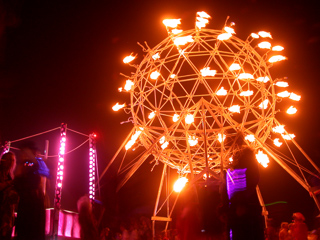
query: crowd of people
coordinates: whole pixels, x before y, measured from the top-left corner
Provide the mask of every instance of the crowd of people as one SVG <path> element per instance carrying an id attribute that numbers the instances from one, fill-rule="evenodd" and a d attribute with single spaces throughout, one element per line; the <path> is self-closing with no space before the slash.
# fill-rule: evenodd
<path id="1" fill-rule="evenodd" d="M 0 240 L 12 240 L 12 230 L 15 225 L 16 240 L 45 240 L 45 210 L 44 179 L 50 177 L 49 170 L 44 161 L 39 157 L 39 153 L 36 147 L 30 145 L 21 147 L 18 163 L 14 152 L 7 152 L 1 156 L 0 169 Z M 253 165 L 246 165 L 252 154 L 251 150 L 246 149 L 238 156 L 239 160 L 237 165 L 238 169 L 246 168 L 247 184 L 246 190 L 235 194 L 228 203 L 229 207 L 227 213 L 229 220 L 228 224 L 224 224 L 228 228 L 223 228 L 225 233 L 208 237 L 208 235 L 195 233 L 192 229 L 196 229 L 195 224 L 196 217 L 195 208 L 190 208 L 194 202 L 187 208 L 183 208 L 174 229 L 166 232 L 157 232 L 155 239 L 160 240 L 215 239 L 228 240 L 230 233 L 225 229 L 230 229 L 233 234 L 233 240 L 251 239 L 256 240 L 262 239 L 269 240 L 314 240 L 319 239 L 317 230 L 309 231 L 302 213 L 294 213 L 292 223 L 283 222 L 280 229 L 273 226 L 270 221 L 264 230 L 263 228 L 261 210 L 255 195 L 254 190 L 259 177 Z M 119 221 L 118 226 L 98 226 L 93 213 L 92 204 L 87 196 L 83 196 L 78 201 L 79 222 L 81 230 L 80 234 L 82 240 L 149 240 L 153 239 L 151 219 L 144 216 L 132 218 L 128 221 Z M 180 216 L 192 218 L 192 222 Z"/>

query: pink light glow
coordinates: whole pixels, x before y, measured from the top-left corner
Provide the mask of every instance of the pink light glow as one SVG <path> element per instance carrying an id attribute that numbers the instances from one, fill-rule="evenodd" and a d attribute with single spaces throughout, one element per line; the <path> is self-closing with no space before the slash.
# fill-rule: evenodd
<path id="1" fill-rule="evenodd" d="M 65 232 L 64 236 L 68 237 L 72 237 L 71 236 L 73 225 L 73 215 L 71 214 L 66 214 L 66 219 Z"/>
<path id="2" fill-rule="evenodd" d="M 90 134 L 89 137 L 89 198 L 92 200 L 96 199 L 95 198 L 95 187 L 94 189 L 95 183 L 95 162 L 96 158 L 95 151 L 96 153 L 95 146 L 95 139 L 96 135 L 94 134 Z"/>

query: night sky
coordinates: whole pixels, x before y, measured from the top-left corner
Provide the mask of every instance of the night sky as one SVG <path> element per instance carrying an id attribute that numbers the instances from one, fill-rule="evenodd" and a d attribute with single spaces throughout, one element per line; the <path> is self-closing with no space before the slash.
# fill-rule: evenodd
<path id="1" fill-rule="evenodd" d="M 94 132 L 98 135 L 98 156 L 100 173 L 106 165 L 131 129 L 132 125 L 119 123 L 127 120 L 129 116 L 122 112 L 113 112 L 111 108 L 116 102 L 129 101 L 129 96 L 118 93 L 117 88 L 124 85 L 125 79 L 120 73 L 129 75 L 134 69 L 124 65 L 121 60 L 132 52 L 142 55 L 141 49 L 136 43 L 146 41 L 151 48 L 168 36 L 161 20 L 168 18 L 182 18 L 182 30 L 193 28 L 196 11 L 204 11 L 213 17 L 207 27 L 221 30 L 227 17 L 235 23 L 236 36 L 244 40 L 251 32 L 264 30 L 272 33 L 274 41 L 285 48 L 283 53 L 289 59 L 273 67 L 271 73 L 274 78 L 288 77 L 291 90 L 303 97 L 297 105 L 298 113 L 293 116 L 280 117 L 287 129 L 296 134 L 296 140 L 319 166 L 320 118 L 319 110 L 320 25 L 320 11 L 315 1 L 212 1 L 199 0 L 195 1 L 78 1 L 72 0 L 58 1 L 24 1 L 20 0 L 10 1 L 2 0 L 0 4 L 0 120 L 0 139 L 2 144 L 8 140 L 14 140 L 58 127 L 62 122 L 67 123 L 69 128 L 87 134 Z M 266 203 L 287 200 L 289 211 L 300 211 L 310 218 L 315 215 L 315 205 L 305 190 L 299 185 L 273 161 L 267 169 L 261 169 L 261 190 Z M 74 210 L 76 199 L 86 192 L 86 149 L 81 147 L 77 153 L 70 154 L 66 171 L 71 173 L 65 177 L 70 183 L 64 186 L 65 207 Z M 127 209 L 154 204 L 155 192 L 147 190 L 146 180 L 153 179 L 161 167 L 150 174 L 151 165 L 146 164 L 144 172 L 138 172 L 139 178 L 132 181 L 122 195 L 132 199 L 135 204 L 126 204 Z M 56 155 L 58 135 L 52 134 L 34 139 L 40 149 L 44 149 L 44 140 L 50 139 L 49 155 Z M 113 191 L 106 179 L 102 184 L 101 191 L 104 199 L 112 199 Z M 70 150 L 87 139 L 83 136 L 70 133 Z M 134 197 L 140 192 L 143 197 Z M 156 187 L 160 179 L 155 179 Z"/>

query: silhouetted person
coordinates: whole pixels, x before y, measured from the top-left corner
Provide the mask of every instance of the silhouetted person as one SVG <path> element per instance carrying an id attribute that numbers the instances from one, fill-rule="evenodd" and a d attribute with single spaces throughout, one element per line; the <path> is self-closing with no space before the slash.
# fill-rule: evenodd
<path id="1" fill-rule="evenodd" d="M 41 183 L 41 176 L 48 176 L 48 171 L 43 164 L 45 165 L 43 161 L 37 157 L 39 153 L 33 142 L 29 142 L 21 147 L 21 158 L 17 168 L 17 172 L 15 182 L 15 186 L 20 198 L 17 211 L 16 231 L 18 240 L 45 240 L 45 216 L 44 195 Z"/>
<path id="2" fill-rule="evenodd" d="M 292 240 L 307 240 L 308 238 L 308 228 L 306 224 L 304 223 L 305 219 L 303 215 L 300 213 L 298 212 L 293 214 L 293 224 L 292 224 L 290 229 L 291 231 Z"/>
<path id="3" fill-rule="evenodd" d="M 234 172 L 243 174 L 243 179 L 240 179 L 236 185 L 235 191 L 229 199 L 229 208 L 228 221 L 230 229 L 230 235 L 232 235 L 232 240 L 264 240 L 264 224 L 262 215 L 262 211 L 256 191 L 256 187 L 259 180 L 259 174 L 258 163 L 255 157 L 254 151 L 250 148 L 244 147 L 233 157 L 234 163 Z"/>
<path id="4" fill-rule="evenodd" d="M 14 222 L 14 208 L 18 200 L 18 195 L 13 188 L 13 172 L 15 168 L 16 164 L 16 159 L 14 153 L 8 152 L 1 156 L 0 169 L 0 240 L 7 240 L 11 239 L 12 230 Z"/>
<path id="5" fill-rule="evenodd" d="M 89 196 L 83 196 L 78 200 L 77 204 L 79 215 L 80 233 L 81 240 L 99 240 L 99 236 L 98 231 L 96 226 L 96 222 L 93 215 L 92 210 L 92 205 L 88 197 Z"/>

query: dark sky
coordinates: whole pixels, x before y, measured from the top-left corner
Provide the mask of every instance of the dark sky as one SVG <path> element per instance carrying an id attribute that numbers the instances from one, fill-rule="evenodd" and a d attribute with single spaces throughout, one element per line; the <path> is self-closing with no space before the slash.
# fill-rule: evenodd
<path id="1" fill-rule="evenodd" d="M 291 89 L 302 96 L 297 115 L 282 120 L 290 130 L 296 134 L 296 139 L 315 162 L 319 164 L 320 117 L 318 110 L 320 95 L 318 91 L 320 86 L 319 75 L 320 59 L 320 12 L 315 1 L 260 1 L 256 0 L 234 1 L 207 1 L 203 0 L 191 1 L 78 1 L 72 0 L 58 1 L 5 1 L 0 2 L 0 83 L 0 109 L 1 113 L 0 136 L 1 144 L 6 140 L 13 140 L 58 127 L 64 121 L 70 128 L 86 134 L 93 132 L 98 134 L 98 152 L 100 168 L 104 167 L 128 133 L 132 126 L 118 124 L 130 117 L 123 113 L 116 113 L 111 110 L 112 105 L 122 99 L 116 89 L 124 84 L 124 77 L 120 76 L 120 72 L 129 75 L 134 69 L 123 65 L 122 59 L 131 52 L 142 53 L 141 48 L 135 43 L 147 41 L 151 48 L 168 36 L 162 22 L 163 18 L 182 18 L 182 28 L 186 30 L 193 27 L 196 11 L 205 11 L 213 17 L 208 27 L 221 29 L 227 16 L 236 23 L 235 29 L 238 37 L 244 39 L 252 32 L 263 30 L 271 32 L 275 41 L 285 48 L 284 54 L 288 57 L 287 61 L 274 67 L 273 77 L 288 77 Z M 267 176 L 262 181 L 265 187 L 262 191 L 266 198 L 266 203 L 283 200 L 299 202 L 293 206 L 293 211 L 313 211 L 306 208 L 296 209 L 302 205 L 309 205 L 310 199 L 307 192 L 283 172 L 274 162 L 269 169 L 263 170 L 262 177 Z M 83 157 L 75 156 L 75 164 L 85 165 Z M 84 140 L 74 136 L 75 146 Z M 53 142 L 49 154 L 56 154 Z M 38 139 L 38 144 L 42 147 L 43 141 Z"/>

